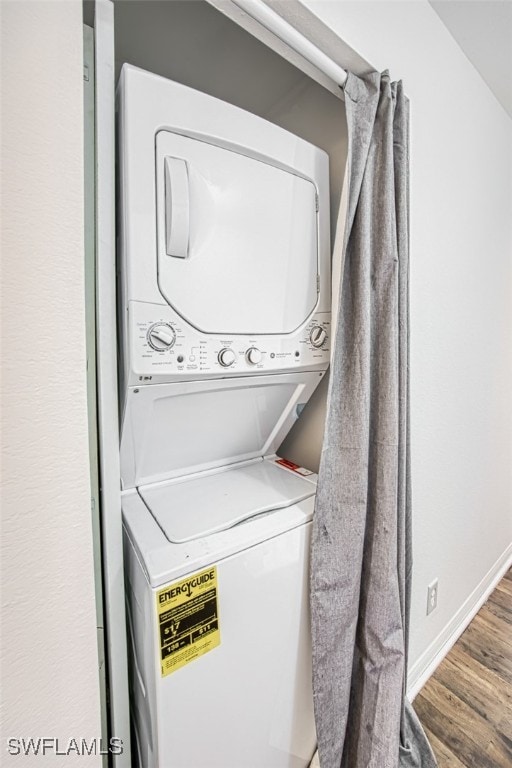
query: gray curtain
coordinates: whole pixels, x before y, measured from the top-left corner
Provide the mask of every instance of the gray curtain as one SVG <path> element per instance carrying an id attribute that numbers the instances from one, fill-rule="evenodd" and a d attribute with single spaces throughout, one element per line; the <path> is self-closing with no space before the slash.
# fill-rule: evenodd
<path id="1" fill-rule="evenodd" d="M 411 568 L 408 351 L 408 105 L 400 83 L 391 83 L 387 72 L 359 78 L 349 73 L 344 89 L 349 137 L 349 181 L 339 313 L 331 372 L 326 424 L 314 518 L 311 569 L 311 596 L 314 700 L 321 768 L 435 768 L 436 760 L 416 716 L 405 696 Z"/>

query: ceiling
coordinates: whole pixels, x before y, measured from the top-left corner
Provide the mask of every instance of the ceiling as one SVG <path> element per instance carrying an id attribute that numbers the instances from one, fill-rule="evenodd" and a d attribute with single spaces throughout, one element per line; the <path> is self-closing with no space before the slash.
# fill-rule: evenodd
<path id="1" fill-rule="evenodd" d="M 428 0 L 463 51 L 478 71 L 491 90 L 507 112 L 512 118 L 512 0 Z"/>

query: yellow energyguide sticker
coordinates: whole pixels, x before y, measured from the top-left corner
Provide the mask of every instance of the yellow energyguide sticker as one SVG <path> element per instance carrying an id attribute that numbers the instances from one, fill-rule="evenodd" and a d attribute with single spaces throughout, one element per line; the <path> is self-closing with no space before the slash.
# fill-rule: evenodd
<path id="1" fill-rule="evenodd" d="M 220 645 L 220 630 L 219 626 L 217 572 L 216 567 L 212 566 L 175 583 L 170 584 L 156 593 L 160 652 L 161 674 L 163 678 Z"/>

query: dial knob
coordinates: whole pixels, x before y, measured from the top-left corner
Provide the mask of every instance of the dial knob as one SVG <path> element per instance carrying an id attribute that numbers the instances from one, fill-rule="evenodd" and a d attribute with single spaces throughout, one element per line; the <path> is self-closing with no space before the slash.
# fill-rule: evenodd
<path id="1" fill-rule="evenodd" d="M 168 323 L 155 323 L 150 328 L 147 335 L 147 339 L 150 346 L 157 351 L 165 351 L 170 349 L 173 347 L 176 340 L 176 335 L 174 330 Z"/>
<path id="2" fill-rule="evenodd" d="M 314 348 L 320 348 L 324 343 L 327 337 L 326 331 L 320 326 L 314 326 L 310 333 L 310 342 Z"/>
<path id="3" fill-rule="evenodd" d="M 261 362 L 262 354 L 260 350 L 254 347 L 251 347 L 246 352 L 246 359 L 248 363 L 252 365 L 256 365 Z"/>
<path id="4" fill-rule="evenodd" d="M 225 367 L 229 367 L 235 362 L 236 358 L 236 354 L 232 349 L 228 348 L 223 348 L 218 355 L 218 360 L 221 366 Z"/>

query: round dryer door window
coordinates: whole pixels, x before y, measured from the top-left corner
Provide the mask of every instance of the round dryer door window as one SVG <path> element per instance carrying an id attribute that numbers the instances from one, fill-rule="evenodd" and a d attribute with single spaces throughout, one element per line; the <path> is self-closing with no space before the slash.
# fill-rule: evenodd
<path id="1" fill-rule="evenodd" d="M 227 148 L 166 131 L 160 131 L 156 138 L 156 169 L 158 256 L 158 286 L 165 300 L 192 326 L 205 333 L 228 334 L 284 334 L 293 332 L 311 315 L 317 303 L 318 246 L 316 189 L 312 181 L 231 148 Z"/>

